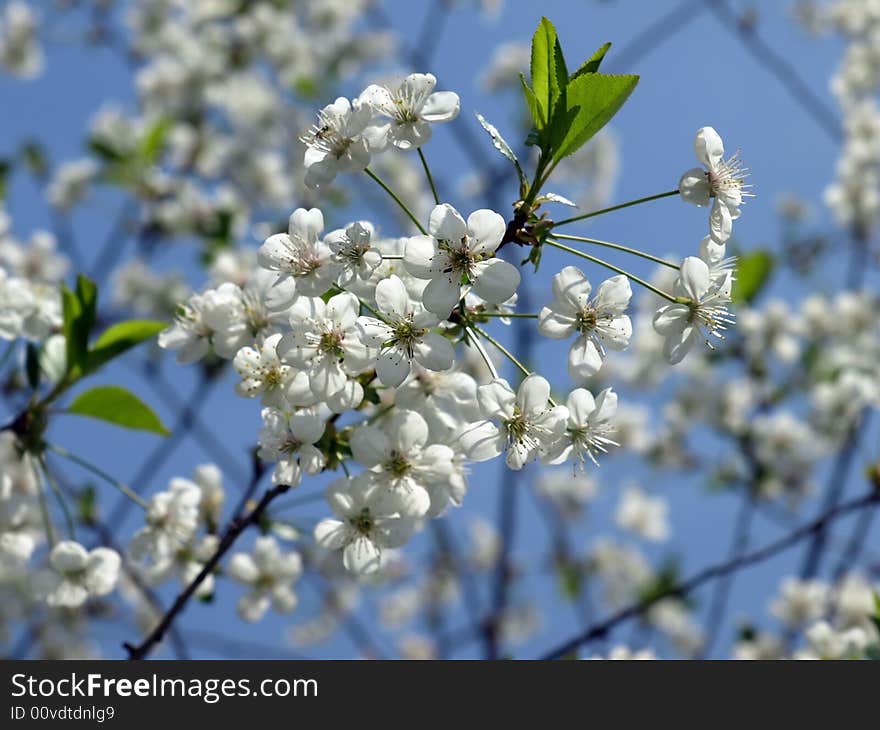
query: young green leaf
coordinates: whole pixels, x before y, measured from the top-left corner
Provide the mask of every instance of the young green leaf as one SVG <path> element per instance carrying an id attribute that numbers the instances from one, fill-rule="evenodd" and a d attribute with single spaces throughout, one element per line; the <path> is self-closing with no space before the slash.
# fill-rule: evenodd
<path id="1" fill-rule="evenodd" d="M 562 51 L 555 28 L 545 16 L 540 22 L 532 39 L 531 54 L 531 84 L 539 107 L 543 112 L 543 117 L 550 122 L 552 113 L 560 97 L 564 95 L 568 80 L 568 74 Z"/>
<path id="2" fill-rule="evenodd" d="M 94 326 L 97 314 L 97 286 L 93 281 L 84 275 L 81 274 L 77 276 L 76 289 L 76 294 L 82 306 L 83 326 L 89 334 Z"/>
<path id="3" fill-rule="evenodd" d="M 542 130 L 546 125 L 546 118 L 539 104 L 533 91 L 526 80 L 524 74 L 520 73 L 520 79 L 524 95 L 534 126 L 536 130 Z"/>
<path id="4" fill-rule="evenodd" d="M 586 73 L 577 77 L 570 82 L 564 96 L 560 98 L 559 109 L 554 110 L 550 139 L 551 147 L 554 151 L 553 159 L 557 161 L 573 154 L 609 122 L 628 98 L 637 84 L 640 77 L 633 75 L 609 75 L 597 73 Z"/>
<path id="5" fill-rule="evenodd" d="M 130 429 L 147 431 L 165 436 L 170 433 L 151 408 L 145 404 L 136 396 L 124 388 L 116 386 L 99 386 L 80 393 L 67 409 L 68 413 L 99 419 Z"/>
<path id="6" fill-rule="evenodd" d="M 150 165 L 156 162 L 164 146 L 165 140 L 171 127 L 170 121 L 166 118 L 162 117 L 155 121 L 148 129 L 140 142 L 139 156 L 145 165 Z"/>
<path id="7" fill-rule="evenodd" d="M 520 181 L 521 185 L 527 184 L 526 178 L 517 158 L 512 149 L 494 125 L 488 122 L 478 111 L 475 116 L 483 128 L 491 137 L 494 148 L 514 164 Z"/>
<path id="8" fill-rule="evenodd" d="M 732 298 L 735 303 L 749 303 L 755 299 L 769 279 L 775 266 L 775 259 L 769 252 L 762 250 L 756 250 L 739 258 L 737 262 L 736 277 L 732 293 Z"/>
<path id="9" fill-rule="evenodd" d="M 586 73 L 594 73 L 598 72 L 600 66 L 605 56 L 612 45 L 610 42 L 606 42 L 572 74 L 570 81 Z"/>
<path id="10" fill-rule="evenodd" d="M 124 352 L 153 337 L 167 327 L 166 323 L 149 320 L 128 320 L 113 325 L 104 331 L 93 344 L 87 356 L 84 371 L 92 372 Z"/>
<path id="11" fill-rule="evenodd" d="M 97 304 L 97 288 L 91 280 L 81 274 L 77 279 L 76 291 L 71 291 L 67 286 L 62 286 L 63 331 L 66 343 L 66 355 L 68 372 L 84 367 L 88 351 L 88 342 L 90 333 L 95 321 Z"/>

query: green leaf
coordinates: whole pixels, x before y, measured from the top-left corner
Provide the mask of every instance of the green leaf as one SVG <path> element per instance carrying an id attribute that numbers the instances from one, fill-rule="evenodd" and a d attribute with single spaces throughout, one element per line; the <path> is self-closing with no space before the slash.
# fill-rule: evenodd
<path id="1" fill-rule="evenodd" d="M 520 73 L 520 79 L 525 99 L 536 130 L 542 130 L 546 125 L 546 119 L 533 91 L 526 80 L 524 74 Z"/>
<path id="2" fill-rule="evenodd" d="M 586 73 L 577 77 L 570 82 L 564 96 L 560 98 L 559 109 L 554 110 L 550 139 L 551 147 L 554 151 L 553 159 L 557 161 L 574 153 L 610 121 L 625 102 L 638 83 L 639 77 L 635 75 L 609 75 L 597 73 Z"/>
<path id="3" fill-rule="evenodd" d="M 539 109 L 543 112 L 541 116 L 549 123 L 551 119 L 551 113 L 560 97 L 564 94 L 568 81 L 568 75 L 561 46 L 554 26 L 545 16 L 540 22 L 532 39 L 531 54 L 531 83 Z"/>
<path id="4" fill-rule="evenodd" d="M 161 117 L 152 124 L 143 137 L 140 142 L 139 156 L 144 164 L 150 165 L 156 162 L 164 146 L 165 140 L 171 127 L 171 123 L 167 118 Z"/>
<path id="5" fill-rule="evenodd" d="M 480 124 L 483 128 L 491 137 L 494 148 L 500 152 L 505 157 L 513 163 L 517 172 L 521 187 L 522 188 L 527 185 L 527 180 L 516 156 L 512 149 L 494 125 L 488 122 L 478 111 L 475 115 Z"/>
<path id="6" fill-rule="evenodd" d="M 124 388 L 116 386 L 100 386 L 85 391 L 77 396 L 68 408 L 69 413 L 103 420 L 126 428 L 147 431 L 166 436 L 170 433 L 151 408 L 145 404 L 136 396 Z"/>
<path id="7" fill-rule="evenodd" d="M 124 161 L 127 157 L 106 141 L 96 137 L 90 139 L 87 144 L 89 150 L 106 162 L 117 163 Z"/>
<path id="8" fill-rule="evenodd" d="M 572 75 L 570 81 L 586 73 L 594 73 L 598 72 L 600 66 L 605 56 L 612 45 L 610 42 L 606 42 L 588 59 Z"/>
<path id="9" fill-rule="evenodd" d="M 88 351 L 88 339 L 96 318 L 97 296 L 97 288 L 91 280 L 81 274 L 77 279 L 76 291 L 71 291 L 67 286 L 62 286 L 63 331 L 66 342 L 66 349 L 67 371 L 71 372 L 77 369 L 82 370 L 85 364 Z"/>
<path id="10" fill-rule="evenodd" d="M 106 329 L 93 344 L 87 356 L 84 372 L 92 372 L 114 358 L 141 343 L 153 337 L 167 327 L 166 323 L 158 321 L 133 319 L 115 324 Z"/>
<path id="11" fill-rule="evenodd" d="M 775 260 L 772 254 L 764 250 L 756 250 L 739 258 L 737 262 L 736 279 L 733 287 L 732 298 L 735 303 L 749 303 L 754 300 L 768 281 L 775 266 Z"/>
<path id="12" fill-rule="evenodd" d="M 82 306 L 83 326 L 89 334 L 94 326 L 97 314 L 97 286 L 93 281 L 84 275 L 77 275 L 76 294 Z"/>

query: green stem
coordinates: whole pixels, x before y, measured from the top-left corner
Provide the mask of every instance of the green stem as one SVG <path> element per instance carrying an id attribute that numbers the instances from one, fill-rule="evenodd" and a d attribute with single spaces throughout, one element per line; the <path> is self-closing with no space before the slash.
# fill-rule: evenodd
<path id="1" fill-rule="evenodd" d="M 672 303 L 679 303 L 677 299 L 646 281 L 620 268 L 602 260 L 585 253 L 564 245 L 548 238 L 545 243 L 554 247 L 585 259 L 614 271 L 619 274 L 623 275 L 634 282 L 644 287 Z"/>
<path id="2" fill-rule="evenodd" d="M 474 332 L 470 327 L 466 327 L 465 330 L 468 334 L 468 344 L 472 344 L 485 363 L 493 379 L 498 379 L 499 375 L 491 358 Z"/>
<path id="3" fill-rule="evenodd" d="M 562 220 L 555 223 L 553 227 L 556 227 L 574 222 L 583 220 L 610 212 L 618 210 L 659 199 L 680 194 L 678 189 L 669 191 L 637 199 L 599 210 Z"/>
<path id="4" fill-rule="evenodd" d="M 674 269 L 679 270 L 680 266 L 666 260 L 627 246 L 592 238 L 554 233 L 553 235 L 559 239 L 583 242 L 601 246 L 618 250 L 637 256 Z"/>
<path id="5" fill-rule="evenodd" d="M 362 299 L 356 295 L 355 295 L 360 305 L 378 319 L 383 322 L 387 323 L 387 321 L 383 315 Z M 331 291 L 337 294 L 346 293 L 353 294 L 353 293 L 337 285 L 333 285 L 330 291 Z"/>
<path id="6" fill-rule="evenodd" d="M 412 212 L 400 198 L 374 173 L 369 168 L 365 168 L 364 172 L 378 184 L 399 206 L 423 235 L 427 235 L 427 231 Z"/>
<path id="7" fill-rule="evenodd" d="M 41 456 L 39 460 L 40 465 L 46 480 L 49 484 L 62 510 L 70 539 L 75 541 L 75 524 L 67 502 L 56 480 L 48 468 L 45 459 Z"/>
<path id="8" fill-rule="evenodd" d="M 75 463 L 106 481 L 144 509 L 148 509 L 148 503 L 129 487 L 123 483 L 117 480 L 97 466 L 85 460 L 62 447 L 46 443 L 47 448 L 57 454 Z"/>
<path id="9" fill-rule="evenodd" d="M 525 377 L 534 374 L 505 347 L 487 332 L 478 326 L 473 325 L 474 330 L 496 348 L 516 366 Z M 556 403 L 552 397 L 548 397 L 548 402 L 552 407 L 556 407 Z"/>
<path id="10" fill-rule="evenodd" d="M 57 542 L 57 539 L 50 515 L 44 480 L 37 475 L 39 483 L 39 505 L 45 532 L 50 548 L 54 548 Z"/>
<path id="11" fill-rule="evenodd" d="M 427 178 L 434 200 L 435 204 L 439 205 L 440 201 L 435 184 L 426 159 L 421 146 L 418 149 L 418 154 Z"/>
<path id="12" fill-rule="evenodd" d="M 526 378 L 533 373 L 505 347 L 487 332 L 478 326 L 473 325 L 474 330 L 491 344 L 513 363 L 520 371 Z"/>

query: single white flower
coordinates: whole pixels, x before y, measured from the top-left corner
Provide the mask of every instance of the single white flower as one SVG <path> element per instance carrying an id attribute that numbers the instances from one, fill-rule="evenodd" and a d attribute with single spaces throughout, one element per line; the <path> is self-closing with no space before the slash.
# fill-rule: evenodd
<path id="1" fill-rule="evenodd" d="M 100 547 L 90 551 L 77 542 L 69 540 L 57 542 L 50 554 L 49 562 L 54 573 L 47 577 L 47 589 L 46 602 L 51 606 L 71 608 L 79 607 L 90 597 L 108 595 L 114 588 L 118 580 L 121 561 L 119 554 L 111 549 Z"/>
<path id="2" fill-rule="evenodd" d="M 573 266 L 567 266 L 554 276 L 552 285 L 554 300 L 540 311 L 538 321 L 539 332 L 548 338 L 561 339 L 579 333 L 570 349 L 568 359 L 568 372 L 574 380 L 581 381 L 597 373 L 604 362 L 606 346 L 616 350 L 623 350 L 628 346 L 632 331 L 631 319 L 625 313 L 632 294 L 628 278 L 622 275 L 615 276 L 603 282 L 599 287 L 594 298 L 590 298 L 592 286 L 581 270 Z"/>
<path id="3" fill-rule="evenodd" d="M 364 343 L 370 347 L 381 348 L 376 363 L 377 378 L 386 386 L 397 387 L 407 378 L 414 362 L 430 370 L 440 371 L 449 369 L 454 364 L 454 348 L 448 339 L 429 329 L 438 323 L 438 317 L 416 305 L 411 299 L 401 279 L 395 274 L 379 282 L 376 288 L 375 297 L 377 308 L 382 318 L 363 316 L 358 319 Z"/>
<path id="4" fill-rule="evenodd" d="M 258 457 L 265 462 L 277 462 L 271 478 L 274 484 L 299 485 L 303 471 L 308 474 L 316 474 L 322 470 L 325 464 L 325 459 L 321 451 L 314 445 L 321 439 L 326 427 L 326 422 L 313 412 L 309 410 L 291 412 L 274 408 L 263 408 L 262 413 L 263 426 L 258 437 L 259 448 Z"/>
<path id="5" fill-rule="evenodd" d="M 703 127 L 696 133 L 695 144 L 696 156 L 705 168 L 693 168 L 686 171 L 682 176 L 679 183 L 679 190 L 683 200 L 699 206 L 707 206 L 712 201 L 710 217 L 710 232 L 712 239 L 719 243 L 724 243 L 729 239 L 732 227 L 732 221 L 739 217 L 743 198 L 752 194 L 748 192 L 749 186 L 744 182 L 749 173 L 739 158 L 738 153 L 724 161 L 724 145 L 717 132 L 711 127 Z"/>
<path id="6" fill-rule="evenodd" d="M 344 287 L 357 278 L 362 281 L 368 281 L 373 273 L 382 262 L 382 255 L 372 242 L 374 231 L 372 224 L 365 221 L 358 221 L 348 225 L 345 229 L 337 229 L 327 234 L 325 241 L 333 253 L 335 259 L 341 270 L 339 277 L 339 284 Z"/>
<path id="7" fill-rule="evenodd" d="M 384 510 L 386 500 L 381 498 L 381 487 L 377 486 L 367 473 L 351 478 L 343 478 L 332 483 L 327 489 L 326 498 L 337 519 L 327 518 L 318 523 L 314 532 L 317 543 L 325 549 L 342 551 L 343 565 L 349 571 L 358 575 L 366 575 L 376 572 L 382 564 L 382 548 L 399 547 L 408 541 L 417 526 L 417 521 Z"/>
<path id="8" fill-rule="evenodd" d="M 373 148 L 379 150 L 384 149 L 389 143 L 401 149 L 410 149 L 419 147 L 429 140 L 432 132 L 431 124 L 451 121 L 457 117 L 460 110 L 459 96 L 453 92 L 433 92 L 437 79 L 431 74 L 414 73 L 406 77 L 397 89 L 376 85 L 369 85 L 360 96 L 358 101 L 368 104 L 379 117 L 384 117 L 387 121 L 382 120 L 370 126 L 366 133 Z"/>
<path id="9" fill-rule="evenodd" d="M 146 524 L 135 533 L 129 545 L 129 554 L 134 561 L 150 571 L 161 572 L 180 548 L 191 540 L 199 524 L 199 508 L 201 497 L 201 491 L 198 485 L 186 479 L 175 478 L 170 481 L 168 490 L 155 494 L 150 500 L 145 519 Z"/>
<path id="10" fill-rule="evenodd" d="M 319 188 L 332 182 L 338 172 L 355 172 L 364 170 L 370 163 L 370 151 L 364 132 L 373 117 L 373 110 L 369 105 L 356 101 L 353 105 L 347 98 L 341 97 L 319 111 L 317 122 L 300 140 L 307 145 L 304 160 L 306 186 Z"/>
<path id="11" fill-rule="evenodd" d="M 188 300 L 178 305 L 174 323 L 167 329 L 159 333 L 158 342 L 160 347 L 177 351 L 177 361 L 183 364 L 190 364 L 203 358 L 213 350 L 218 356 L 228 359 L 234 357 L 239 348 L 250 339 L 241 310 L 240 289 L 231 282 L 203 293 L 191 295 Z"/>
<path id="12" fill-rule="evenodd" d="M 306 296 L 319 297 L 331 287 L 339 272 L 339 267 L 333 260 L 333 252 L 320 238 L 324 225 L 323 214 L 318 208 L 307 209 L 299 208 L 290 215 L 288 232 L 275 234 L 266 239 L 258 251 L 258 260 L 262 267 L 279 273 L 278 284 L 290 277 L 294 279 L 296 294 Z"/>
<path id="13" fill-rule="evenodd" d="M 454 472 L 454 452 L 449 446 L 442 444 L 427 444 L 429 436 L 428 424 L 423 417 L 414 411 L 396 410 L 379 424 L 359 426 L 351 435 L 350 444 L 354 459 L 370 471 L 376 484 L 381 486 L 380 498 L 384 496 L 387 502 L 376 503 L 383 509 L 409 517 L 422 518 L 431 507 L 430 486 L 447 483 Z"/>
<path id="14" fill-rule="evenodd" d="M 664 355 L 670 363 L 675 364 L 681 361 L 697 340 L 702 337 L 710 348 L 709 336 L 723 338 L 723 331 L 735 321 L 727 306 L 730 302 L 730 284 L 727 276 L 713 281 L 709 267 L 701 258 L 688 257 L 682 262 L 680 274 L 675 284 L 675 295 L 682 301 L 660 307 L 653 319 L 654 329 L 665 338 Z"/>
<path id="15" fill-rule="evenodd" d="M 237 605 L 238 614 L 247 622 L 257 622 L 271 605 L 279 613 L 291 612 L 297 604 L 297 597 L 292 588 L 292 583 L 298 579 L 302 572 L 302 557 L 296 552 L 283 552 L 273 536 L 264 536 L 256 539 L 251 554 L 237 553 L 231 557 L 228 567 L 229 576 L 234 580 L 249 587 L 250 591 L 241 597 Z"/>
<path id="16" fill-rule="evenodd" d="M 670 531 L 667 518 L 668 512 L 668 505 L 662 497 L 650 497 L 643 490 L 636 486 L 630 486 L 624 490 L 615 515 L 616 524 L 621 528 L 650 541 L 663 542 L 668 538 Z"/>
<path id="17" fill-rule="evenodd" d="M 201 521 L 210 527 L 216 528 L 220 522 L 223 505 L 225 501 L 225 490 L 223 486 L 223 478 L 221 470 L 214 464 L 201 464 L 195 468 L 193 480 L 200 490 L 199 512 Z"/>
<path id="18" fill-rule="evenodd" d="M 519 470 L 527 463 L 535 459 L 559 440 L 565 430 L 568 413 L 566 407 L 550 405 L 550 384 L 543 377 L 533 374 L 524 379 L 516 394 L 505 380 L 497 379 L 477 389 L 477 397 L 484 420 L 467 426 L 459 438 L 459 443 L 467 457 L 475 461 L 484 461 L 495 457 L 506 451 L 506 462 L 509 468 Z"/>
<path id="19" fill-rule="evenodd" d="M 283 335 L 277 343 L 276 352 L 283 362 L 307 373 L 312 394 L 320 401 L 325 401 L 345 388 L 350 376 L 357 375 L 375 359 L 376 353 L 364 344 L 357 323 L 360 307 L 359 299 L 348 291 L 332 296 L 326 303 L 320 298 L 298 297 L 288 313 L 291 331 Z"/>
<path id="20" fill-rule="evenodd" d="M 617 410 L 618 396 L 609 388 L 604 389 L 594 398 L 590 391 L 583 388 L 572 390 L 567 400 L 567 422 L 565 430 L 558 440 L 547 448 L 544 458 L 545 463 L 560 464 L 572 458 L 581 468 L 588 457 L 597 466 L 596 453 L 606 453 L 608 446 L 619 445 L 609 437 L 616 430 L 612 422 Z"/>
<path id="21" fill-rule="evenodd" d="M 771 603 L 770 612 L 790 628 L 799 628 L 813 621 L 820 619 L 826 612 L 831 594 L 830 587 L 819 579 L 803 580 L 789 576 L 782 580 L 778 597 Z"/>
<path id="22" fill-rule="evenodd" d="M 289 405 L 286 396 L 294 380 L 295 372 L 292 367 L 281 362 L 276 351 L 276 347 L 282 338 L 282 334 L 276 334 L 267 338 L 261 346 L 240 348 L 233 361 L 233 366 L 242 379 L 235 387 L 239 395 L 250 398 L 261 396 L 263 405 L 284 409 Z"/>
<path id="23" fill-rule="evenodd" d="M 484 300 L 492 304 L 501 304 L 514 295 L 521 279 L 517 267 L 493 255 L 503 239 L 506 228 L 505 220 L 497 213 L 485 209 L 472 212 L 467 221 L 448 203 L 434 206 L 429 221 L 429 235 L 413 236 L 407 242 L 404 257 L 404 264 L 409 273 L 418 278 L 430 280 L 422 295 L 425 308 L 445 319 L 465 293 L 471 289 Z"/>

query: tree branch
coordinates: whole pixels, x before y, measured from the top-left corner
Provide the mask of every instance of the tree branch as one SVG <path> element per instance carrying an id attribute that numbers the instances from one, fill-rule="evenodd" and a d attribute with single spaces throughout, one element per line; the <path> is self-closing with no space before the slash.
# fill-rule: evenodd
<path id="1" fill-rule="evenodd" d="M 217 550 L 194 579 L 179 595 L 158 624 L 140 644 L 134 646 L 126 641 L 123 645 L 128 653 L 128 658 L 133 660 L 144 659 L 152 651 L 172 625 L 177 616 L 181 613 L 192 596 L 201 584 L 213 571 L 241 534 L 250 526 L 258 523 L 265 511 L 273 500 L 289 491 L 291 485 L 281 483 L 266 491 L 256 506 L 244 516 L 237 514 L 230 522 L 224 532 Z"/>
<path id="2" fill-rule="evenodd" d="M 662 599 L 672 596 L 683 596 L 691 593 L 704 584 L 768 559 L 826 528 L 833 521 L 845 515 L 873 505 L 880 501 L 880 492 L 873 490 L 868 494 L 830 509 L 818 518 L 778 540 L 745 555 L 705 568 L 687 580 L 623 609 L 571 639 L 559 645 L 541 658 L 546 659 L 558 659 L 576 650 L 583 645 L 606 635 L 619 624 L 643 614 Z"/>

